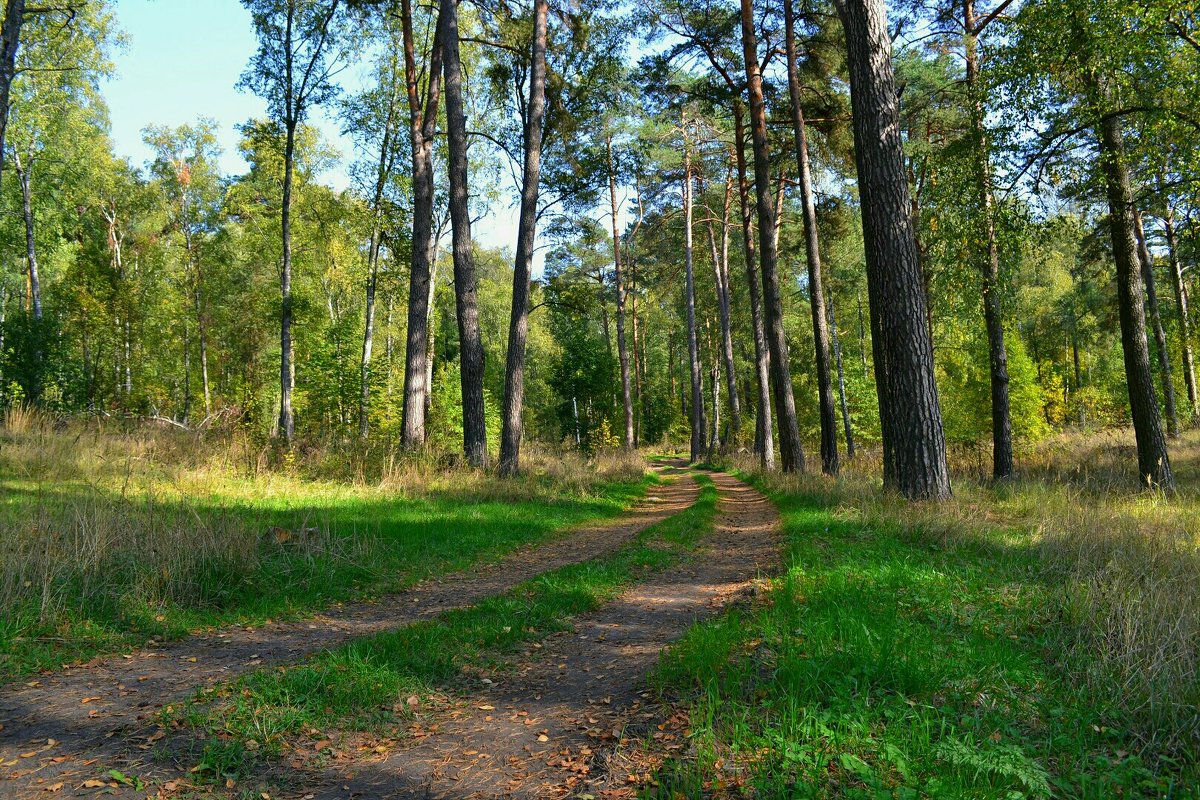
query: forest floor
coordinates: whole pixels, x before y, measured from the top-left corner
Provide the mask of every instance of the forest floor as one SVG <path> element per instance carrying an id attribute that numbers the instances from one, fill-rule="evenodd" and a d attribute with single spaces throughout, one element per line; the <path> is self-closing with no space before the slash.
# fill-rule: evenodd
<path id="1" fill-rule="evenodd" d="M 645 678 L 664 648 L 698 618 L 715 614 L 779 561 L 777 514 L 765 498 L 736 479 L 718 474 L 710 480 L 682 475 L 661 486 L 633 512 L 611 523 L 584 527 L 569 537 L 519 551 L 483 573 L 459 573 L 371 604 L 350 605 L 305 622 L 226 630 L 46 675 L 0 694 L 0 763 L 6 771 L 5 797 L 41 797 L 52 793 L 185 796 L 194 792 L 273 797 L 557 796 L 598 784 L 631 794 L 628 769 L 610 762 L 629 728 L 644 724 Z"/>
<path id="2" fill-rule="evenodd" d="M 502 552 L 482 546 L 395 591 L 267 622 L 224 625 L 22 678 L 0 692 L 0 795 L 299 800 L 366 798 L 862 798 L 1200 798 L 1200 685 L 1196 680 L 1200 646 L 1200 434 L 1189 434 L 1174 450 L 1181 489 L 1173 496 L 1147 494 L 1128 478 L 1128 452 L 1117 434 L 1049 442 L 1054 452 L 1026 457 L 1021 478 L 1000 484 L 960 477 L 952 502 L 914 505 L 879 492 L 871 456 L 860 456 L 836 482 L 820 476 L 762 475 L 735 463 L 716 471 L 659 460 L 645 500 L 613 519 L 559 525 L 535 536 L 506 535 Z M 508 501 L 518 513 L 563 491 L 562 480 Z M 456 525 L 470 524 L 470 498 L 460 493 Z M 497 490 L 479 486 L 480 503 Z"/>

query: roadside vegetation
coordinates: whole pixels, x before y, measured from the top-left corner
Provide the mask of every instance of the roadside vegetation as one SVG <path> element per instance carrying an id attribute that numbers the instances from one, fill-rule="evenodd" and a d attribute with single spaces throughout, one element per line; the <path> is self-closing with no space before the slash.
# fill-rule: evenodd
<path id="1" fill-rule="evenodd" d="M 743 796 L 816 798 L 1019 797 L 1194 797 L 1200 782 L 1200 550 L 1200 436 L 1192 433 L 1175 448 L 1180 491 L 1171 497 L 1133 491 L 1117 435 L 1076 436 L 1045 445 L 1025 458 L 1020 479 L 993 485 L 959 479 L 951 502 L 915 505 L 878 492 L 875 465 L 861 459 L 836 482 L 809 477 L 748 474 L 780 508 L 787 539 L 787 570 L 758 606 L 694 628 L 664 659 L 655 679 L 660 691 L 689 710 L 692 753 L 662 767 L 653 797 Z"/>
<path id="2" fill-rule="evenodd" d="M 170 728 L 189 728 L 196 734 L 197 774 L 218 782 L 241 779 L 258 762 L 285 754 L 320 756 L 348 732 L 365 731 L 393 740 L 406 738 L 414 710 L 444 700 L 469 684 L 477 689 L 479 678 L 505 669 L 513 655 L 551 635 L 571 629 L 573 617 L 601 607 L 637 581 L 681 562 L 712 529 L 718 495 L 711 480 L 700 474 L 701 490 L 695 505 L 641 532 L 635 540 L 610 556 L 557 569 L 474 606 L 447 612 L 434 619 L 362 639 L 283 668 L 259 669 L 232 683 L 199 691 L 189 703 L 164 710 L 163 721 Z"/>
<path id="3" fill-rule="evenodd" d="M 318 447 L 291 457 L 237 430 L 203 435 L 123 423 L 73 422 L 63 425 L 38 414 L 10 410 L 0 438 L 0 680 L 216 625 L 291 617 L 339 602 L 398 590 L 422 578 L 494 560 L 518 546 L 541 541 L 579 523 L 618 514 L 641 496 L 650 480 L 638 458 L 604 457 L 591 464 L 574 454 L 530 453 L 530 467 L 520 479 L 502 481 L 485 473 L 429 460 L 387 461 L 369 453 L 353 456 Z"/>

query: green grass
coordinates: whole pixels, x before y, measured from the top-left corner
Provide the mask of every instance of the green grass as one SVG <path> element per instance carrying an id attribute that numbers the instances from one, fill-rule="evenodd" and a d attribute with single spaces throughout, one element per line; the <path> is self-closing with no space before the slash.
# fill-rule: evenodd
<path id="1" fill-rule="evenodd" d="M 205 627 L 295 617 L 335 603 L 395 591 L 423 578 L 497 559 L 521 545 L 543 541 L 578 523 L 614 516 L 638 500 L 655 478 L 576 476 L 564 481 L 531 474 L 509 483 L 477 475 L 462 475 L 462 489 L 440 480 L 441 485 L 416 491 L 386 484 L 369 486 L 272 473 L 251 478 L 207 468 L 147 480 L 144 466 L 132 483 L 110 459 L 93 458 L 105 471 L 78 475 L 59 464 L 31 464 L 33 455 L 21 460 L 17 441 L 0 465 L 0 681 L 140 645 L 152 637 L 171 639 Z M 276 530 L 289 532 L 281 543 Z"/>
<path id="2" fill-rule="evenodd" d="M 655 676 L 660 690 L 689 708 L 694 757 L 667 763 L 648 797 L 687 798 L 720 795 L 772 798 L 1031 798 L 1194 797 L 1199 776 L 1194 756 L 1177 761 L 1142 749 L 1116 699 L 1079 690 L 1071 677 L 1089 668 L 1065 646 L 1054 586 L 1048 584 L 1036 548 L 1006 535 L 936 543 L 898 525 L 870 527 L 804 494 L 774 493 L 788 537 L 790 567 L 761 606 L 697 626 L 666 656 Z"/>
<path id="3" fill-rule="evenodd" d="M 454 689 L 461 684 L 463 673 L 501 669 L 522 646 L 570 628 L 574 616 L 599 608 L 640 578 L 679 562 L 712 529 L 717 493 L 710 479 L 698 475 L 701 491 L 695 505 L 642 532 L 635 541 L 608 557 L 558 569 L 469 608 L 450 611 L 434 619 L 356 641 L 290 667 L 258 670 L 216 691 L 202 691 L 187 706 L 165 712 L 166 719 L 193 727 L 203 740 L 200 766 L 215 777 L 238 777 L 257 759 L 277 755 L 285 738 L 305 733 L 322 739 L 330 728 L 380 731 L 392 728 L 392 735 L 404 735 L 395 728 L 406 720 L 406 698 Z"/>

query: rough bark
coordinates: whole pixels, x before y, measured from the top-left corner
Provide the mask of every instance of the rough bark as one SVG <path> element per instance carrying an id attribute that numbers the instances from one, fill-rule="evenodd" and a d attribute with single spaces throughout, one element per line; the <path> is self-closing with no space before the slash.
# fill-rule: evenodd
<path id="1" fill-rule="evenodd" d="M 1128 394 L 1137 447 L 1139 474 L 1143 483 L 1166 489 L 1173 488 L 1174 482 L 1160 413 L 1155 393 L 1147 340 L 1143 296 L 1142 274 L 1138 263 L 1133 200 L 1120 120 L 1116 114 L 1102 113 L 1096 123 L 1101 165 L 1104 174 L 1109 211 L 1109 225 L 1117 271 L 1118 305 Z M 1104 93 L 1094 78 L 1089 86 L 1094 105 L 1104 109 Z"/>
<path id="2" fill-rule="evenodd" d="M 977 23 L 973 0 L 963 0 L 965 40 L 966 79 L 971 117 L 971 135 L 973 139 L 977 186 L 986 248 L 985 258 L 981 265 L 983 311 L 989 348 L 993 443 L 993 478 L 1000 479 L 1009 477 L 1013 470 L 1013 449 L 1008 366 L 999 289 L 999 254 L 996 230 L 994 198 L 991 187 L 990 153 L 984 126 L 984 110 L 979 87 L 979 62 L 977 42 Z"/>
<path id="3" fill-rule="evenodd" d="M 934 373 L 932 341 L 927 323 L 926 299 L 910 214 L 910 192 L 905 175 L 898 106 L 885 9 L 881 0 L 836 0 L 846 36 L 852 99 L 854 137 L 864 230 L 873 352 L 881 421 L 885 485 L 912 499 L 945 499 L 951 494 L 943 428 Z"/>
<path id="4" fill-rule="evenodd" d="M 627 451 L 634 447 L 634 427 L 630 372 L 630 360 L 626 340 L 625 326 L 626 316 L 626 292 L 621 255 L 620 235 L 618 225 L 618 207 L 616 189 L 616 174 L 613 160 L 611 136 L 606 139 L 607 162 L 614 263 L 614 276 L 616 292 L 616 324 L 617 344 L 622 396 L 623 420 L 623 446 Z"/>
<path id="5" fill-rule="evenodd" d="M 1169 263 L 1178 316 L 1180 321 L 1179 332 L 1185 380 L 1191 411 L 1191 422 L 1200 416 L 1200 397 L 1198 397 L 1187 295 L 1183 282 L 1183 271 L 1177 248 L 1177 239 L 1172 208 L 1168 206 L 1163 217 L 1164 229 L 1167 242 Z"/>
<path id="6" fill-rule="evenodd" d="M 839 472 L 838 434 L 830 365 L 830 334 L 825 312 L 825 301 L 814 193 L 803 109 L 801 103 L 793 7 L 792 0 L 785 0 L 785 31 L 788 81 L 794 142 L 802 200 L 811 316 L 814 334 L 815 358 L 819 399 L 821 439 L 820 448 L 823 472 L 834 476 Z"/>
<path id="7" fill-rule="evenodd" d="M 694 270 L 693 223 L 693 179 L 689 152 L 685 133 L 684 170 L 682 192 L 685 234 L 685 295 L 690 376 L 690 419 L 691 423 L 690 462 L 699 462 L 703 456 L 705 433 L 705 417 L 703 393 L 703 380 L 696 321 Z"/>
<path id="8" fill-rule="evenodd" d="M 464 453 L 469 464 L 480 469 L 486 467 L 488 460 L 483 382 L 484 376 L 484 359 L 477 303 L 477 279 L 475 269 L 468 198 L 467 134 L 458 30 L 458 8 L 456 0 L 440 0 L 447 127 L 449 159 L 449 191 L 453 246 L 454 280 L 460 351 L 460 369 L 463 411 Z"/>
<path id="9" fill-rule="evenodd" d="M 785 472 L 804 471 L 804 455 L 795 407 L 778 272 L 775 232 L 775 214 L 770 195 L 770 159 L 765 106 L 760 69 L 757 58 L 757 45 L 752 0 L 741 0 L 741 25 L 743 53 L 749 98 L 757 208 L 765 327 L 770 355 L 771 382 L 776 408 L 780 446 L 781 466 Z"/>
<path id="10" fill-rule="evenodd" d="M 756 380 L 758 388 L 755 445 L 763 470 L 773 470 L 775 466 L 770 390 L 770 352 L 767 344 L 763 315 L 753 223 L 754 212 L 749 194 L 749 183 L 745 153 L 744 109 L 740 101 L 734 100 L 735 153 L 744 256 L 751 309 L 751 317 L 754 340 Z"/>
<path id="11" fill-rule="evenodd" d="M 16 59 L 20 41 L 20 31 L 25 15 L 25 0 L 6 0 L 4 21 L 0 29 L 0 176 L 3 172 L 5 134 L 10 107 L 11 89 L 16 70 Z"/>
<path id="12" fill-rule="evenodd" d="M 524 121 L 524 160 L 517 243 L 514 266 L 514 279 L 505 377 L 499 470 L 502 475 L 513 475 L 519 470 L 519 456 L 523 427 L 524 372 L 528 326 L 532 265 L 535 242 L 545 101 L 548 0 L 535 0 L 529 79 L 530 93 Z M 628 375 L 626 369 L 626 399 L 628 411 Z"/>
<path id="13" fill-rule="evenodd" d="M 408 102 L 413 195 L 412 229 L 402 422 L 402 446 L 409 450 L 422 447 L 426 439 L 426 423 L 431 385 L 429 380 L 430 320 L 433 263 L 436 256 L 436 244 L 433 229 L 434 188 L 433 149 L 441 91 L 443 25 L 439 17 L 431 50 L 427 84 L 422 98 L 418 84 L 411 0 L 401 0 L 401 16 L 407 98 Z"/>
<path id="14" fill-rule="evenodd" d="M 1174 438 L 1179 436 L 1179 420 L 1176 405 L 1172 368 L 1170 355 L 1160 313 L 1152 258 L 1147 243 L 1141 213 L 1136 207 L 1133 212 L 1137 249 L 1146 299 L 1146 307 L 1148 311 L 1155 341 L 1156 354 L 1159 366 L 1160 380 L 1164 397 L 1164 411 L 1167 418 L 1169 436 Z"/>

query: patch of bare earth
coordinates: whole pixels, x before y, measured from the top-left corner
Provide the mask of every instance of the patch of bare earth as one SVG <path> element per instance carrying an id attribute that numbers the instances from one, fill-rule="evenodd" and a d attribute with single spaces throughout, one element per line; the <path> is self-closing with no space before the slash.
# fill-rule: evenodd
<path id="1" fill-rule="evenodd" d="M 442 576 L 372 602 L 345 604 L 306 620 L 253 627 L 234 627 L 203 633 L 175 643 L 149 644 L 145 650 L 90 662 L 0 689 L 0 798 L 46 797 L 47 790 L 67 796 L 122 793 L 144 797 L 148 794 L 110 779 L 109 770 L 116 768 L 126 775 L 151 776 L 164 773 L 164 766 L 155 764 L 150 754 L 159 735 L 153 723 L 158 711 L 169 703 L 189 696 L 197 689 L 227 681 L 261 666 L 291 662 L 357 638 L 414 623 L 504 592 L 543 573 L 610 554 L 634 539 L 641 531 L 694 504 L 698 492 L 695 482 L 686 475 L 651 489 L 645 501 L 620 518 L 573 529 L 568 534 L 539 545 L 524 548 L 478 570 Z"/>
<path id="2" fill-rule="evenodd" d="M 757 580 L 777 570 L 782 552 L 778 513 L 767 499 L 747 485 L 727 475 L 714 474 L 720 497 L 715 530 L 692 560 L 633 587 L 603 609 L 578 617 L 574 633 L 557 635 L 531 649 L 516 671 L 493 674 L 494 684 L 477 683 L 480 690 L 435 709 L 418 709 L 406 740 L 381 742 L 351 735 L 333 745 L 333 758 L 317 769 L 317 759 L 293 758 L 283 777 L 287 790 L 274 789 L 270 796 L 338 800 L 346 798 L 553 798 L 569 796 L 632 797 L 647 774 L 629 774 L 647 760 L 628 761 L 627 754 L 633 741 L 648 733 L 665 755 L 684 744 L 669 721 L 659 729 L 662 710 L 653 703 L 644 681 L 664 650 L 694 622 L 714 615 L 755 590 Z"/>

